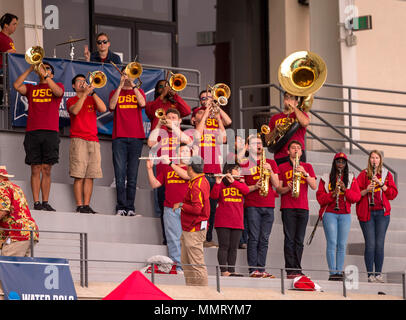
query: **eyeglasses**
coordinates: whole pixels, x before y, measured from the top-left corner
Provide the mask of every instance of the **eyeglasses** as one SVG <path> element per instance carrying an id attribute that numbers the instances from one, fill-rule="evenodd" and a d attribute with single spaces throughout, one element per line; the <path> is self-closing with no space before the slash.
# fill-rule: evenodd
<path id="1" fill-rule="evenodd" d="M 103 42 L 103 44 L 107 44 L 108 42 L 108 40 L 98 40 L 95 42 L 99 45 L 101 45 Z"/>
<path id="2" fill-rule="evenodd" d="M 161 89 L 165 87 L 165 85 L 158 85 L 158 89 Z"/>

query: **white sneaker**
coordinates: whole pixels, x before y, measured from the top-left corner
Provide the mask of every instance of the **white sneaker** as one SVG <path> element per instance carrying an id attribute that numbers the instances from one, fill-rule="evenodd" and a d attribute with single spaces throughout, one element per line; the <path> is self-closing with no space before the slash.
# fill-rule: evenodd
<path id="1" fill-rule="evenodd" d="M 377 282 L 375 276 L 374 275 L 370 275 L 369 277 L 368 275 L 368 281 L 369 283 L 373 283 Z"/>
<path id="2" fill-rule="evenodd" d="M 184 273 L 184 271 L 180 269 L 181 270 L 177 270 L 177 274 L 183 275 Z"/>
<path id="3" fill-rule="evenodd" d="M 143 215 L 135 213 L 133 210 L 129 210 L 127 214 L 129 216 L 141 217 Z"/>
<path id="4" fill-rule="evenodd" d="M 380 274 L 378 275 L 376 275 L 375 278 L 376 282 L 380 283 L 384 283 L 384 280 L 382 275 Z"/>
<path id="5" fill-rule="evenodd" d="M 127 216 L 127 212 L 124 210 L 119 210 L 116 212 L 116 216 Z"/>

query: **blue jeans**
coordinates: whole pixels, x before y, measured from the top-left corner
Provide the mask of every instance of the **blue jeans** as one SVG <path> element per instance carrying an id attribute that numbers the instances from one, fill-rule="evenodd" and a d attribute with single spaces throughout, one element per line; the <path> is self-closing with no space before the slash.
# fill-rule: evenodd
<path id="1" fill-rule="evenodd" d="M 285 266 L 287 274 L 296 274 L 301 273 L 301 261 L 304 247 L 303 243 L 305 235 L 307 225 L 309 217 L 309 211 L 304 209 L 282 209 L 282 218 L 284 234 L 284 250 Z"/>
<path id="2" fill-rule="evenodd" d="M 167 242 L 168 254 L 173 261 L 177 263 L 177 270 L 182 270 L 182 267 L 180 266 L 181 260 L 181 251 L 180 238 L 182 234 L 181 220 L 180 216 L 181 212 L 181 208 L 174 210 L 168 207 L 164 207 L 164 212 L 163 216 L 166 238 Z"/>
<path id="3" fill-rule="evenodd" d="M 373 268 L 375 264 L 375 273 L 381 274 L 384 258 L 384 248 L 386 232 L 390 221 L 390 215 L 384 216 L 384 212 L 382 209 L 377 211 L 371 211 L 371 217 L 369 221 L 365 222 L 359 221 L 362 230 L 365 241 L 365 245 L 364 258 L 368 276 L 374 274 Z"/>
<path id="4" fill-rule="evenodd" d="M 248 224 L 249 234 L 247 248 L 247 257 L 250 273 L 256 270 L 263 272 L 265 267 L 268 248 L 269 238 L 274 220 L 274 208 L 268 207 L 247 207 L 246 210 Z"/>
<path id="5" fill-rule="evenodd" d="M 347 241 L 350 228 L 351 224 L 351 214 L 338 214 L 329 212 L 325 212 L 323 218 L 323 226 L 327 244 L 326 254 L 327 258 L 328 267 L 331 275 L 336 274 L 343 271 Z"/>
<path id="6" fill-rule="evenodd" d="M 117 138 L 112 141 L 113 161 L 114 170 L 115 174 L 117 198 L 116 210 L 124 210 L 128 211 L 131 210 L 135 211 L 135 205 L 134 205 L 136 194 L 136 189 L 138 172 L 139 162 L 143 145 L 143 140 L 135 138 Z M 127 186 L 125 182 L 127 178 Z"/>

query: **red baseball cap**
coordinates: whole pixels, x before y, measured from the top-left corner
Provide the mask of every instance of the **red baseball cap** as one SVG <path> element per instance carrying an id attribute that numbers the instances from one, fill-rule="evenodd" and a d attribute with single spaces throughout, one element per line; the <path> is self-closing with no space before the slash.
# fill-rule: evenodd
<path id="1" fill-rule="evenodd" d="M 336 153 L 334 157 L 334 160 L 341 158 L 346 159 L 344 160 L 348 160 L 346 154 L 342 152 L 338 152 L 340 153 Z"/>
<path id="2" fill-rule="evenodd" d="M 199 112 L 200 110 L 204 110 L 207 108 L 204 106 L 199 106 L 201 107 L 197 107 L 193 109 L 192 113 L 192 117 L 195 117 L 198 111 Z"/>

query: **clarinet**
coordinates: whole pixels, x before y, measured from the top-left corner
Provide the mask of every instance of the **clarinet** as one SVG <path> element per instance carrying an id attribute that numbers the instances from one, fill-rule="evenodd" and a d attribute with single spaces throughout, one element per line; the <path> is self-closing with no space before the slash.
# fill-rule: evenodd
<path id="1" fill-rule="evenodd" d="M 339 170 L 338 179 L 337 177 L 336 188 L 338 185 L 338 189 L 336 197 L 336 204 L 334 209 L 335 211 L 339 211 L 339 197 L 340 193 L 341 189 L 340 191 L 340 186 L 339 182 L 341 181 L 342 171 L 343 170 Z"/>
<path id="2" fill-rule="evenodd" d="M 375 186 L 375 182 L 373 180 L 372 182 L 373 188 L 371 192 L 371 199 L 369 205 L 371 207 L 375 206 L 374 197 Z M 371 180 L 375 176 L 376 172 L 375 173 L 376 167 L 374 163 L 373 165 L 373 174 Z"/>

